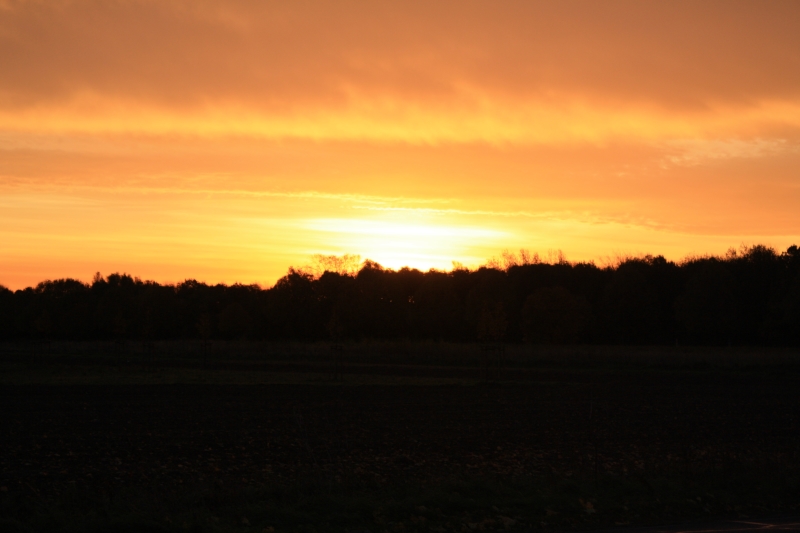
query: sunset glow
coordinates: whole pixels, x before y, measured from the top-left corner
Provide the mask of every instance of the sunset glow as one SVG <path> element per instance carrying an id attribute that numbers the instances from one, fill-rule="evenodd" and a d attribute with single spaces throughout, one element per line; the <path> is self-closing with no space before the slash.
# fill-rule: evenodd
<path id="1" fill-rule="evenodd" d="M 450 269 L 454 260 L 475 267 L 506 249 L 563 250 L 569 260 L 602 260 L 615 255 L 660 253 L 677 260 L 689 254 L 724 253 L 728 247 L 759 242 L 782 249 L 800 240 L 800 9 L 795 2 L 650 3 L 646 2 L 411 2 L 399 4 L 364 2 L 39 2 L 2 0 L 0 14 L 0 284 L 16 289 L 53 277 L 89 279 L 96 272 L 122 271 L 168 283 L 193 278 L 210 282 L 273 284 L 291 265 L 303 266 L 313 254 L 357 254 L 392 268 Z"/>

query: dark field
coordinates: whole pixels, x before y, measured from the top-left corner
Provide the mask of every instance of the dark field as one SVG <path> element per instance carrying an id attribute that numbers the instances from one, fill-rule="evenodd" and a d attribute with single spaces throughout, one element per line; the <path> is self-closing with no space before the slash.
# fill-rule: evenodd
<path id="1" fill-rule="evenodd" d="M 736 517 L 799 512 L 800 374 L 793 363 L 746 367 L 703 363 L 670 367 L 556 364 L 507 365 L 487 382 L 482 368 L 452 365 L 376 365 L 349 361 L 341 381 L 333 381 L 319 361 L 258 365 L 253 360 L 208 362 L 205 370 L 185 360 L 154 366 L 137 357 L 116 368 L 83 359 L 43 357 L 36 362 L 8 356 L 0 392 L 0 499 L 5 529 L 257 531 L 288 530 L 451 531 L 505 529 L 588 529 L 615 525 L 661 523 L 700 517 Z M 239 384 L 189 383 L 212 380 L 216 374 Z"/>

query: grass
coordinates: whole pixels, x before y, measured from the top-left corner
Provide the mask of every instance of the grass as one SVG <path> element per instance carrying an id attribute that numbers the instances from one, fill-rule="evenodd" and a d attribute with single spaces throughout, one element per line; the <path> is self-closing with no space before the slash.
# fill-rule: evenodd
<path id="1" fill-rule="evenodd" d="M 397 386 L 420 385 L 469 385 L 477 383 L 478 379 L 445 378 L 360 374 L 348 374 L 340 379 L 334 379 L 324 370 L 313 372 L 262 371 L 258 372 L 196 368 L 159 368 L 152 371 L 134 367 L 117 368 L 112 366 L 49 364 L 35 367 L 25 364 L 11 364 L 0 364 L 0 384 L 31 385 L 97 385 L 208 384 L 231 385 L 306 384 L 339 386 L 378 385 Z"/>
<path id="2" fill-rule="evenodd" d="M 735 479 L 709 476 L 687 482 L 669 478 L 569 478 L 554 476 L 514 480 L 491 478 L 480 479 L 456 478 L 429 485 L 351 487 L 312 479 L 269 486 L 226 489 L 219 487 L 196 487 L 180 490 L 151 487 L 125 488 L 114 494 L 67 492 L 47 501 L 4 492 L 0 497 L 0 527 L 5 531 L 154 531 L 261 532 L 432 531 L 563 529 L 580 530 L 636 524 L 642 525 L 702 519 L 710 516 L 738 518 L 762 515 L 773 509 L 797 511 L 797 478 L 790 479 L 790 486 L 778 486 L 762 473 L 740 472 Z M 756 499 L 742 500 L 742 487 L 762 486 Z"/>
<path id="3" fill-rule="evenodd" d="M 153 343 L 149 353 L 141 342 L 116 343 L 97 342 L 0 343 L 0 383 L 56 384 L 81 383 L 111 384 L 116 383 L 136 384 L 205 383 L 236 384 L 287 384 L 298 383 L 343 384 L 331 378 L 332 355 L 329 343 L 216 342 L 205 348 L 199 341 L 168 341 Z M 752 347 L 719 348 L 711 347 L 635 347 L 507 345 L 503 362 L 504 374 L 497 379 L 519 378 L 514 369 L 521 370 L 624 373 L 629 372 L 800 372 L 800 351 L 795 349 Z M 476 344 L 417 342 L 351 342 L 343 348 L 344 383 L 351 385 L 368 384 L 404 385 L 417 384 L 472 384 L 483 379 L 481 354 Z"/>
<path id="4" fill-rule="evenodd" d="M 277 480 L 266 485 L 219 486 L 128 486 L 91 491 L 68 489 L 45 496 L 33 489 L 0 487 L 0 531 L 125 531 L 290 532 L 307 533 L 358 531 L 386 532 L 563 529 L 584 530 L 631 524 L 643 525 L 712 517 L 755 516 L 773 511 L 799 512 L 800 478 L 796 469 L 741 468 L 680 475 L 649 472 L 623 476 L 555 473 L 536 477 L 472 477 L 455 471 L 450 478 L 414 484 L 350 484 L 324 476 Z M 129 343 L 123 352 L 111 343 L 0 344 L 0 384 L 100 384 L 219 384 L 223 385 L 290 384 L 346 387 L 364 385 L 410 386 L 423 385 L 471 386 L 481 382 L 480 352 L 475 346 L 440 343 L 358 343 L 344 347 L 345 374 L 336 381 L 331 374 L 329 344 L 219 343 L 205 353 L 197 342 L 156 343 L 155 348 L 156 367 L 149 363 L 154 359 L 136 343 Z M 614 374 L 632 372 L 674 373 L 789 374 L 800 371 L 800 354 L 792 350 L 755 348 L 601 347 L 551 347 L 516 345 L 506 348 L 505 375 L 515 377 L 514 368 L 553 372 Z M 410 368 L 425 370 L 416 375 L 403 373 Z"/>

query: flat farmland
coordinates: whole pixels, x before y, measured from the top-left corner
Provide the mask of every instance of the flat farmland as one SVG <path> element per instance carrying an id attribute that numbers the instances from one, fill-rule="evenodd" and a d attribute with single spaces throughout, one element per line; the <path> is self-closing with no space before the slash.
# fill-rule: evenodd
<path id="1" fill-rule="evenodd" d="M 7 378 L 0 391 L 0 497 L 9 520 L 21 528 L 36 524 L 65 527 L 79 519 L 99 524 L 145 522 L 160 531 L 193 527 L 198 530 L 302 530 L 305 524 L 320 530 L 361 530 L 568 529 L 660 522 L 691 517 L 732 517 L 774 512 L 797 512 L 800 399 L 800 376 L 793 369 L 764 367 L 753 370 L 686 370 L 550 368 L 503 369 L 512 379 L 483 382 L 479 369 L 472 369 L 475 379 L 441 383 L 368 381 L 353 365 L 341 382 L 317 374 L 289 383 L 167 383 L 96 380 L 86 366 L 72 368 L 85 382 L 13 384 Z M 160 372 L 129 369 L 118 372 L 148 376 Z M 454 375 L 469 375 L 470 369 L 455 369 Z"/>

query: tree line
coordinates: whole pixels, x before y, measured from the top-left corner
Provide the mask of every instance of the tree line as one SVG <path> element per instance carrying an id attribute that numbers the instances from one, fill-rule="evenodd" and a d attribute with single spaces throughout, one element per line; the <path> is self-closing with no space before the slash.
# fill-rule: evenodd
<path id="1" fill-rule="evenodd" d="M 300 341 L 386 339 L 468 342 L 523 342 L 557 344 L 621 344 L 800 345 L 800 251 L 795 245 L 780 253 L 768 246 L 757 245 L 729 251 L 723 256 L 692 257 L 676 263 L 659 256 L 627 258 L 603 268 L 591 262 L 568 262 L 560 253 L 546 260 L 528 252 L 508 253 L 480 268 L 468 269 L 458 265 L 451 271 L 384 268 L 371 260 L 357 261 L 356 256 L 318 257 L 314 268 L 291 268 L 274 286 L 207 284 L 190 279 L 174 285 L 141 280 L 126 274 L 96 275 L 90 284 L 73 279 L 48 280 L 23 290 L 11 291 L 0 285 L 0 340 L 222 339 L 296 340 Z"/>

